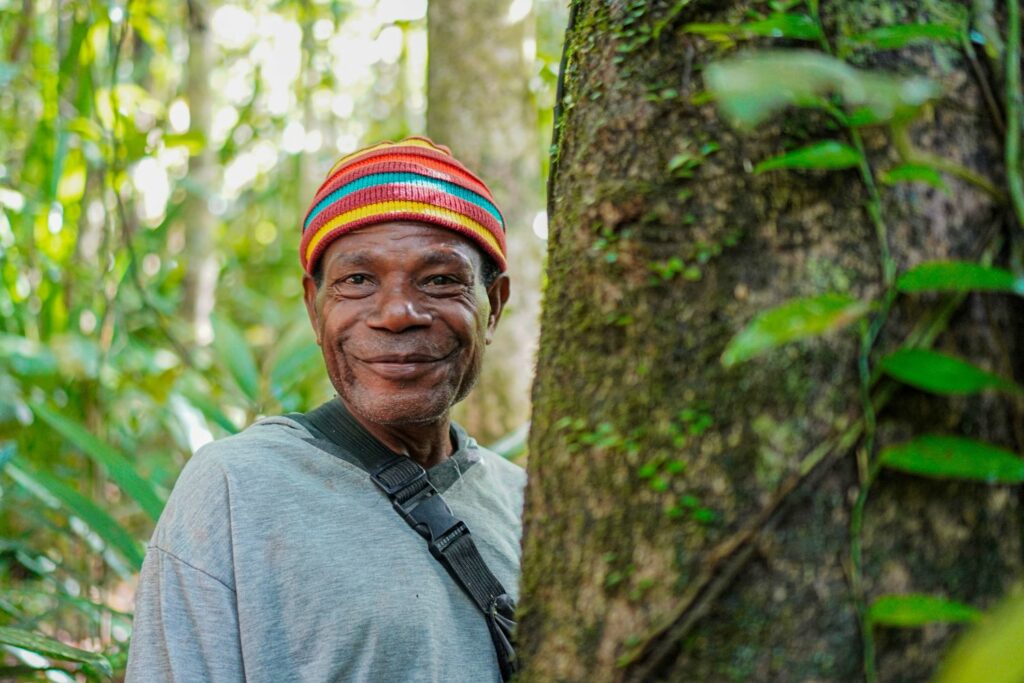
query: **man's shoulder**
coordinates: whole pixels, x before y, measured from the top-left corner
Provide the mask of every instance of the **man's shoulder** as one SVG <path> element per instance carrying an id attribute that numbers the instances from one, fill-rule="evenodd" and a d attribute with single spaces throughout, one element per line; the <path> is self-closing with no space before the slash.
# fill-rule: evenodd
<path id="1" fill-rule="evenodd" d="M 216 469 L 246 467 L 260 460 L 273 459 L 282 452 L 292 449 L 302 441 L 310 438 L 309 432 L 299 423 L 286 416 L 274 416 L 261 419 L 235 434 L 208 443 L 198 449 L 186 466 L 186 470 L 190 467 L 211 468 Z"/>

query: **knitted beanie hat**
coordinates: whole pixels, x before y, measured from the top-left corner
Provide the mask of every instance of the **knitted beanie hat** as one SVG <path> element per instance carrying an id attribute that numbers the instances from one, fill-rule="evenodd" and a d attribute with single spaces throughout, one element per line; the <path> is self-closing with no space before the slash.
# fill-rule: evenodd
<path id="1" fill-rule="evenodd" d="M 332 168 L 316 194 L 304 220 L 300 249 L 300 259 L 305 272 L 312 275 L 318 260 L 329 244 L 342 235 L 364 226 L 393 221 L 418 221 L 446 228 L 464 235 L 495 260 L 502 272 L 507 268 L 504 220 L 485 184 L 453 157 L 449 149 L 422 137 L 410 137 L 398 142 L 382 142 L 342 157 Z"/>

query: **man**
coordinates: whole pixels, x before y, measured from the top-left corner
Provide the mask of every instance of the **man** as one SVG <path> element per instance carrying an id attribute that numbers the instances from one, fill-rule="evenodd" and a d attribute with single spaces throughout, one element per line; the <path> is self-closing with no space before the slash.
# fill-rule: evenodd
<path id="1" fill-rule="evenodd" d="M 241 433 L 201 448 L 183 470 L 151 541 L 140 578 L 127 680 L 142 683 L 158 681 L 498 681 L 499 664 L 487 619 L 468 594 L 428 550 L 423 538 L 401 517 L 363 469 L 330 452 L 321 434 L 303 415 L 264 418 Z M 376 145 L 340 159 L 320 188 L 304 221 L 300 250 L 306 306 L 339 403 L 333 407 L 348 421 L 341 445 L 346 450 L 399 454 L 427 468 L 428 479 L 469 529 L 484 562 L 514 599 L 517 591 L 523 470 L 475 444 L 449 417 L 451 406 L 469 393 L 508 296 L 503 220 L 486 186 L 444 148 L 420 137 Z"/>

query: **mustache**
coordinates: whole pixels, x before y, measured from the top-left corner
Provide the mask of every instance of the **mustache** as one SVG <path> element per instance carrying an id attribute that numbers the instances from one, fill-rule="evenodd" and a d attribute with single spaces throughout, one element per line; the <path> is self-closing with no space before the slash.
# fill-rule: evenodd
<path id="1" fill-rule="evenodd" d="M 445 342 L 421 338 L 417 339 L 401 339 L 359 340 L 343 339 L 338 341 L 337 348 L 343 353 L 367 362 L 422 362 L 442 359 L 454 353 L 457 347 L 449 341 Z"/>

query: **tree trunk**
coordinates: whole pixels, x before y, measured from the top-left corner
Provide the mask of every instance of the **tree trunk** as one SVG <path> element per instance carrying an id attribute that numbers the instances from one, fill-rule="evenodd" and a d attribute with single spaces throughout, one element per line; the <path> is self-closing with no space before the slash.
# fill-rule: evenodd
<path id="1" fill-rule="evenodd" d="M 539 147 L 537 116 L 528 86 L 533 57 L 525 52 L 533 42 L 533 12 L 519 10 L 523 3 L 506 0 L 432 0 L 428 6 L 428 43 L 429 47 L 427 133 L 434 141 L 449 146 L 455 155 L 489 184 L 506 221 L 510 273 L 513 280 L 512 297 L 486 361 L 478 386 L 470 397 L 457 408 L 457 417 L 475 437 L 486 443 L 522 425 L 529 417 L 529 392 L 538 327 L 540 276 L 543 242 L 532 233 L 533 220 L 542 207 L 542 189 L 537 151 Z"/>
<path id="2" fill-rule="evenodd" d="M 186 231 L 186 246 L 187 266 L 182 314 L 192 327 L 194 339 L 199 344 L 209 344 L 213 335 L 211 317 L 214 307 L 219 267 L 213 247 L 217 220 L 209 208 L 209 194 L 215 186 L 216 172 L 214 153 L 207 140 L 201 151 L 190 159 L 189 170 L 190 190 L 183 209 Z M 209 24 L 209 12 L 204 0 L 188 0 L 189 51 L 187 79 L 187 94 L 190 113 L 190 128 L 208 138 L 212 116 L 212 97 L 209 80 L 212 63 L 212 36 Z"/>
<path id="3" fill-rule="evenodd" d="M 747 133 L 731 127 L 704 94 L 703 69 L 732 50 L 684 28 L 691 23 L 746 23 L 766 2 L 597 2 L 577 1 L 567 36 L 562 111 L 557 115 L 548 275 L 534 395 L 525 527 L 520 633 L 525 680 L 853 681 L 866 677 L 886 681 L 927 679 L 957 627 L 936 623 L 921 629 L 864 628 L 864 607 L 883 594 L 925 593 L 988 608 L 1022 572 L 1022 502 L 1018 488 L 923 479 L 883 469 L 870 490 L 859 533 L 850 519 L 867 467 L 883 447 L 931 431 L 971 436 L 1020 453 L 1024 444 L 1021 404 L 993 394 L 951 400 L 884 383 L 873 448 L 862 421 L 857 327 L 773 350 L 747 363 L 727 368 L 719 361 L 727 342 L 758 313 L 792 298 L 834 292 L 879 300 L 885 290 L 869 189 L 856 170 L 750 172 L 755 164 L 789 149 L 848 135 L 819 112 L 790 109 Z M 915 147 L 965 166 L 1004 186 L 1003 142 L 978 80 L 959 45 L 924 43 L 884 52 L 860 47 L 847 58 L 855 65 L 931 76 L 946 93 L 910 130 Z M 949 195 L 917 183 L 881 187 L 880 212 L 898 271 L 930 259 L 977 259 L 988 246 L 1018 229 L 1006 204 L 971 184 L 947 176 Z M 966 297 L 944 327 L 940 311 L 957 303 L 948 296 L 900 297 L 869 357 L 871 366 L 929 320 L 940 330 L 933 348 L 971 360 L 1007 378 L 1022 377 L 1021 299 L 987 294 Z M 946 23 L 969 2 L 821 2 L 821 22 L 830 41 L 890 23 Z M 898 163 L 886 128 L 861 128 L 873 174 Z M 818 48 L 818 44 L 762 40 L 756 46 Z M 859 558 L 850 538 L 863 541 Z"/>

